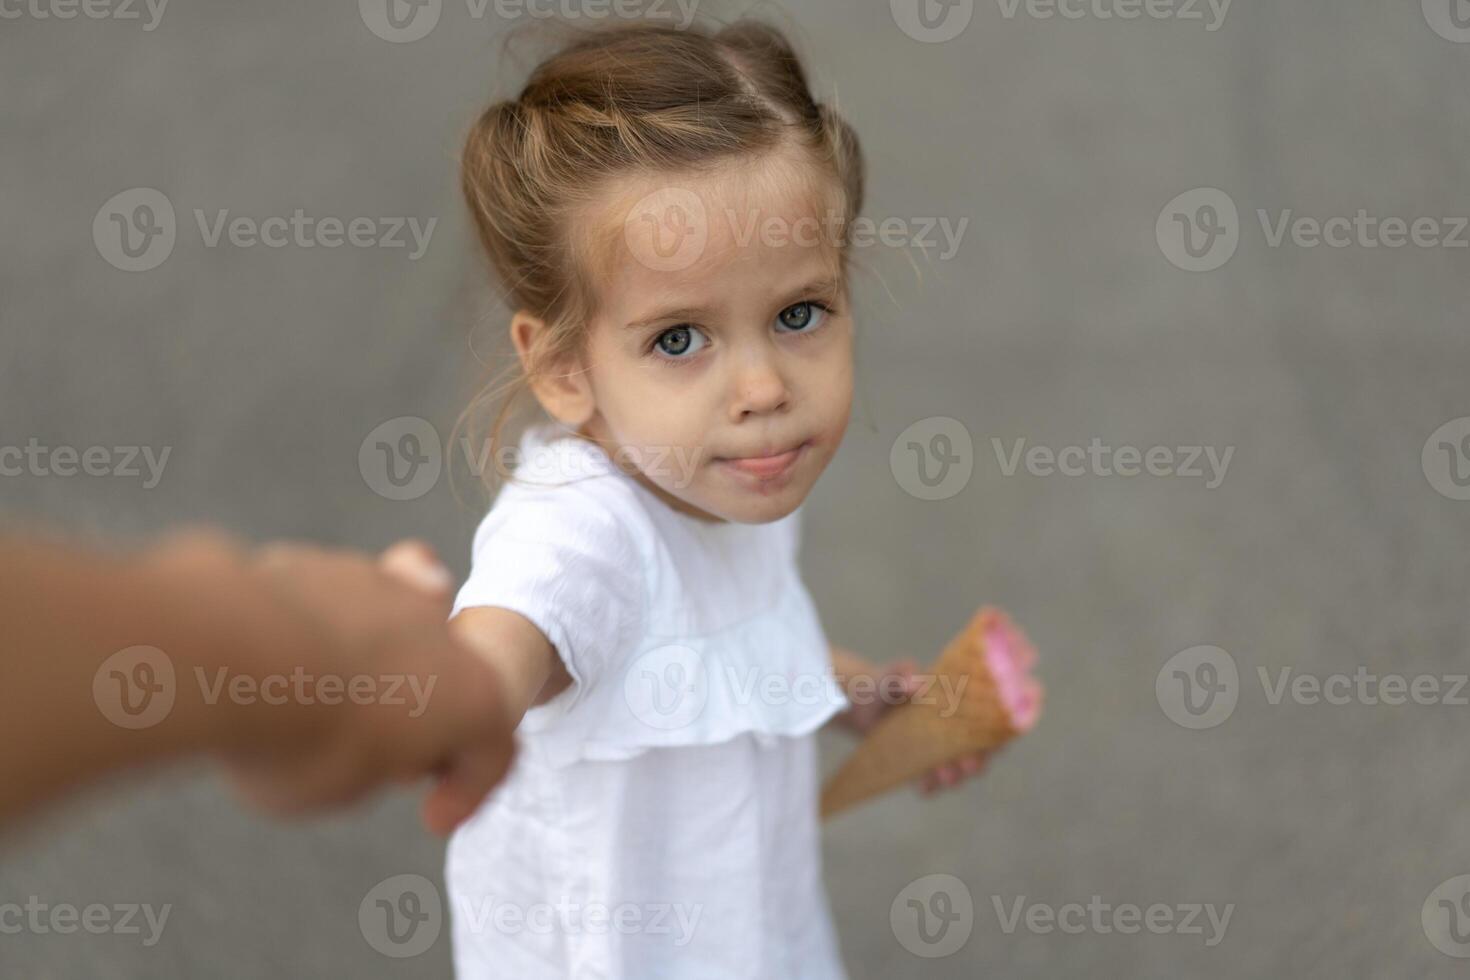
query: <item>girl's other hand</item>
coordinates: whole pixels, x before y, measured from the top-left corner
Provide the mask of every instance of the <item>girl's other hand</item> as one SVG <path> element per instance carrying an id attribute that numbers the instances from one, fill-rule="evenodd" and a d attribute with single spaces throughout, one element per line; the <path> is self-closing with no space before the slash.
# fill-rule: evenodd
<path id="1" fill-rule="evenodd" d="M 847 725 L 860 735 L 866 734 L 892 709 L 925 689 L 929 684 L 929 677 L 918 673 L 918 663 L 912 658 L 903 658 L 882 666 L 874 667 L 868 672 L 876 681 L 865 686 L 860 695 L 853 692 L 850 683 L 848 690 L 853 705 L 846 717 Z M 939 790 L 954 787 L 983 772 L 992 753 L 977 752 L 963 755 L 924 774 L 917 781 L 917 788 L 921 795 L 928 796 Z"/>

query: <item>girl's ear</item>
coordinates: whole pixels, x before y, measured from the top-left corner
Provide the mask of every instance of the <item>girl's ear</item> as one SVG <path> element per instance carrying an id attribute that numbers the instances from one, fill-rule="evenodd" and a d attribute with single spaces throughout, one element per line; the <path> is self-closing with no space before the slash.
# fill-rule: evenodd
<path id="1" fill-rule="evenodd" d="M 595 411 L 595 401 L 587 372 L 579 360 L 568 355 L 553 363 L 540 365 L 537 371 L 530 353 L 543 338 L 546 327 L 545 321 L 521 309 L 513 315 L 509 331 L 524 371 L 531 379 L 532 391 L 545 411 L 564 425 L 577 428 L 591 418 Z"/>

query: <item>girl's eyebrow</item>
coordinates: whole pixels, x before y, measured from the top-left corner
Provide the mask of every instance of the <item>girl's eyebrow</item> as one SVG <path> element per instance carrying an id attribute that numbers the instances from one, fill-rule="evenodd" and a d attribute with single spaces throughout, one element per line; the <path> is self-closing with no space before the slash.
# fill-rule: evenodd
<path id="1" fill-rule="evenodd" d="M 788 301 L 793 302 L 798 302 L 804 297 L 829 297 L 838 294 L 841 289 L 841 281 L 836 277 L 826 277 L 809 282 L 788 294 Z"/>
<path id="2" fill-rule="evenodd" d="M 626 329 L 633 330 L 645 328 L 661 322 L 704 319 L 708 316 L 709 310 L 699 307 L 686 307 L 666 310 L 640 320 L 634 321 L 627 324 Z"/>
<path id="3" fill-rule="evenodd" d="M 681 322 L 687 320 L 699 320 L 707 318 L 710 312 L 706 307 L 682 307 L 662 311 L 656 314 L 627 324 L 625 330 L 640 330 L 664 322 Z M 825 277 L 808 283 L 785 294 L 785 298 L 781 301 L 783 305 L 799 301 L 803 297 L 816 296 L 825 297 L 834 295 L 840 291 L 840 281 L 835 277 Z"/>

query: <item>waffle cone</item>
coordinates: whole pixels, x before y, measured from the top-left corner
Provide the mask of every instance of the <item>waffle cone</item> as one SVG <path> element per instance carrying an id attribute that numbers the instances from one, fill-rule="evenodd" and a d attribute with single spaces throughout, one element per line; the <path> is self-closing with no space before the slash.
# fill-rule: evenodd
<path id="1" fill-rule="evenodd" d="M 1041 688 L 1028 672 L 1035 655 L 1027 639 L 1002 610 L 982 606 L 964 629 L 949 642 L 932 671 L 936 680 L 927 693 L 889 709 L 825 785 L 821 799 L 821 814 L 824 819 L 848 807 L 902 785 L 933 768 L 970 753 L 994 750 L 1033 725 L 1040 710 Z"/>

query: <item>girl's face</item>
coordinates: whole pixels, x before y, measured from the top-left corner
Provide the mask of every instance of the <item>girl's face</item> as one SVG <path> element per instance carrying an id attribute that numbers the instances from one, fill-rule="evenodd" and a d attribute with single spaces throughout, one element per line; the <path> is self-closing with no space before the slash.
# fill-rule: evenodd
<path id="1" fill-rule="evenodd" d="M 801 175 L 804 162 L 773 154 L 765 160 L 709 176 L 632 178 L 616 185 L 592 226 L 603 231 L 605 263 L 596 282 L 598 309 L 590 324 L 586 376 L 595 410 L 578 431 L 602 444 L 629 473 L 675 508 L 703 520 L 766 524 L 796 510 L 832 458 L 848 425 L 853 387 L 853 325 L 839 273 L 838 228 Z"/>

